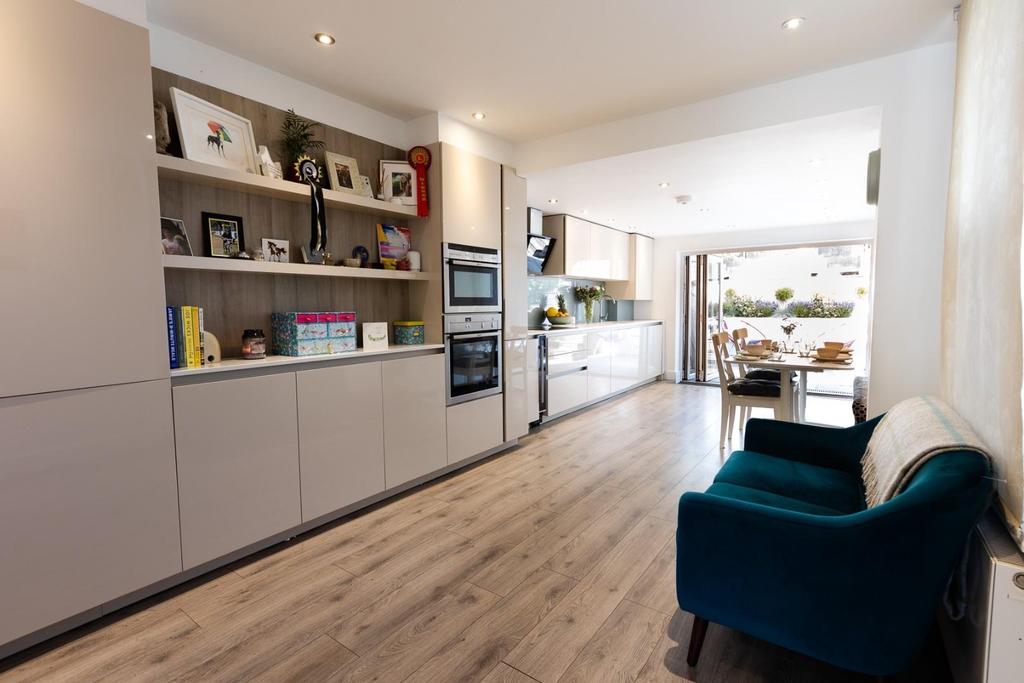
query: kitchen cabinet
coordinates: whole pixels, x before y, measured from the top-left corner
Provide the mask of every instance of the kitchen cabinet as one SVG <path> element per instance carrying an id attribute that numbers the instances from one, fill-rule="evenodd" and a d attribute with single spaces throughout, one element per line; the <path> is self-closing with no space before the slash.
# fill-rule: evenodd
<path id="1" fill-rule="evenodd" d="M 598 400 L 611 393 L 611 373 L 612 331 L 588 333 L 587 372 L 587 401 Z"/>
<path id="2" fill-rule="evenodd" d="M 189 569 L 300 524 L 301 518 L 295 372 L 255 377 L 181 385 L 173 388 L 174 428 L 176 445 L 183 567 Z"/>
<path id="3" fill-rule="evenodd" d="M 612 331 L 613 346 L 611 360 L 611 392 L 617 392 L 639 383 L 642 379 L 644 358 L 643 349 L 646 340 L 644 327 L 632 327 Z"/>
<path id="4" fill-rule="evenodd" d="M 440 147 L 441 189 L 442 241 L 473 246 L 502 249 L 502 175 L 501 164 L 443 142 Z"/>
<path id="5" fill-rule="evenodd" d="M 649 300 L 653 298 L 654 278 L 654 239 L 646 236 L 633 233 L 628 235 L 628 256 L 625 262 L 626 274 L 623 282 L 609 282 L 606 288 L 607 294 L 618 299 L 633 300 Z"/>
<path id="6" fill-rule="evenodd" d="M 385 489 L 385 473 L 382 362 L 368 362 L 296 372 L 296 380 L 302 521 L 309 521 L 381 492 Z"/>
<path id="7" fill-rule="evenodd" d="M 626 233 L 568 215 L 552 215 L 543 218 L 544 234 L 555 238 L 553 250 L 543 272 L 547 275 L 558 275 L 608 281 L 617 279 L 624 280 L 628 279 L 629 263 L 629 237 Z"/>
<path id="8" fill-rule="evenodd" d="M 643 379 L 659 378 L 663 372 L 663 325 L 654 325 L 643 328 L 646 334 L 644 354 L 645 362 L 645 370 L 643 374 Z"/>
<path id="9" fill-rule="evenodd" d="M 528 227 L 528 214 L 526 194 L 527 181 L 516 174 L 514 169 L 502 165 L 502 279 L 504 338 L 509 339 L 525 338 L 528 331 L 527 268 L 526 250 Z"/>
<path id="10" fill-rule="evenodd" d="M 159 219 L 154 142 L 146 137 L 154 128 L 148 30 L 76 2 L 64 2 L 0 2 L 0 61 L 4 66 L 4 97 L 0 99 L 0 146 L 7 158 L 22 160 L 22 170 L 4 174 L 2 234 L 4 254 L 0 268 L 0 308 L 8 328 L 0 337 L 0 396 L 13 396 L 169 378 L 161 257 L 156 240 Z M 59 151 L 60 163 L 48 164 L 45 183 L 30 169 L 39 158 L 44 135 L 47 150 Z M 102 87 L 82 87 L 80 74 L 102 74 Z"/>
<path id="11" fill-rule="evenodd" d="M 0 579 L 3 590 L 3 608 L 0 612 L 0 645 L 181 572 L 181 562 L 169 379 L 130 384 L 0 399 L 0 533 L 3 543 Z"/>
<path id="12" fill-rule="evenodd" d="M 385 472 L 386 488 L 392 488 L 447 466 L 445 387 L 445 354 L 437 354 L 385 361 L 382 366 Z"/>
<path id="13" fill-rule="evenodd" d="M 503 359 L 504 367 L 504 439 L 508 441 L 524 435 L 528 432 L 530 419 L 529 372 L 530 363 L 528 354 L 529 342 L 533 341 L 536 355 L 536 340 L 522 339 L 514 339 L 504 341 Z M 536 412 L 538 399 L 534 393 L 533 402 L 533 412 Z M 536 360 L 533 365 L 536 374 Z M 533 385 L 536 387 L 536 378 Z"/>
<path id="14" fill-rule="evenodd" d="M 588 381 L 587 370 L 585 364 L 566 371 L 556 376 L 548 376 L 548 416 L 554 416 L 580 406 L 587 402 Z"/>
<path id="15" fill-rule="evenodd" d="M 447 464 L 453 464 L 501 445 L 504 441 L 503 418 L 503 396 L 495 395 L 447 407 Z"/>

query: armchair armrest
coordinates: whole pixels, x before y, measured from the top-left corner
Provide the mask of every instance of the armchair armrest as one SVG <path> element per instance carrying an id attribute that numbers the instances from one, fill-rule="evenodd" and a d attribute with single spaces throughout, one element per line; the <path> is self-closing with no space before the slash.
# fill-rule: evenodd
<path id="1" fill-rule="evenodd" d="M 880 415 L 863 423 L 846 428 L 835 428 L 755 418 L 748 421 L 745 430 L 744 449 L 783 458 L 838 469 L 859 475 L 861 469 L 860 462 L 875 427 L 881 419 Z"/>

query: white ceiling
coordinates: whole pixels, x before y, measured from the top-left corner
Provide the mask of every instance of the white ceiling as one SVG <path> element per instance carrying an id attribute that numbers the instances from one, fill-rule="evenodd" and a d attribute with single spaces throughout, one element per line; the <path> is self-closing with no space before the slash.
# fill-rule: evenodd
<path id="1" fill-rule="evenodd" d="M 528 202 L 546 213 L 569 213 L 617 228 L 657 236 L 749 230 L 763 228 L 874 220 L 876 210 L 865 201 L 867 154 L 879 146 L 880 108 L 870 108 L 536 172 L 528 175 Z M 694 199 L 685 206 L 675 202 L 675 195 L 690 194 Z M 670 182 L 668 189 L 659 187 L 660 182 Z M 548 199 L 559 199 L 555 206 Z"/>
<path id="2" fill-rule="evenodd" d="M 952 7 L 956 0 L 463 0 L 361 2 L 330 0 L 147 0 L 149 21 L 400 118 L 408 119 L 437 110 L 510 141 L 523 141 L 673 106 L 953 39 Z M 797 31 L 782 31 L 779 24 L 790 16 L 805 16 L 808 22 Z M 323 48 L 311 39 L 316 31 L 331 32 L 339 42 Z M 487 119 L 477 123 L 469 117 L 473 111 L 486 111 Z"/>

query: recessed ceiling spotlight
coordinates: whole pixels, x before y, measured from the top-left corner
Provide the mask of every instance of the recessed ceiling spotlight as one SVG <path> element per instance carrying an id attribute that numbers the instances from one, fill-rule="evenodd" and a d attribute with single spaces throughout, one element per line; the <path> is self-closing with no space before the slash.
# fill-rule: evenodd
<path id="1" fill-rule="evenodd" d="M 781 24 L 782 28 L 786 30 L 795 30 L 801 27 L 806 21 L 804 17 L 793 17 L 788 19 Z"/>
<path id="2" fill-rule="evenodd" d="M 670 183 L 666 181 L 663 181 L 658 183 L 658 187 L 661 188 L 668 188 L 670 185 Z"/>
<path id="3" fill-rule="evenodd" d="M 149 140 L 153 140 L 154 139 L 154 135 L 152 134 L 147 133 L 146 135 L 145 133 L 145 138 Z"/>
<path id="4" fill-rule="evenodd" d="M 319 43 L 323 45 L 332 45 L 336 42 L 335 38 L 331 35 L 323 32 L 319 32 L 314 34 L 314 39 Z"/>
<path id="5" fill-rule="evenodd" d="M 550 204 L 556 204 L 558 203 L 558 199 L 556 198 L 550 198 L 546 201 Z"/>
<path id="6" fill-rule="evenodd" d="M 700 208 L 699 211 L 701 213 L 709 213 L 710 211 L 710 209 L 706 207 L 702 208 Z"/>
<path id="7" fill-rule="evenodd" d="M 472 118 L 478 121 L 484 120 L 487 114 L 481 111 L 477 111 L 472 113 Z"/>

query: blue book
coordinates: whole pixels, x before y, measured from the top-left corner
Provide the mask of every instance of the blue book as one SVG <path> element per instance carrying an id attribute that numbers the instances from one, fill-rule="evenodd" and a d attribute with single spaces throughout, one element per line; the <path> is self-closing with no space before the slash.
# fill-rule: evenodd
<path id="1" fill-rule="evenodd" d="M 174 311 L 174 307 L 166 307 L 168 339 L 168 345 L 170 364 L 170 369 L 175 369 L 179 367 L 179 361 L 177 347 L 177 332 Z"/>

